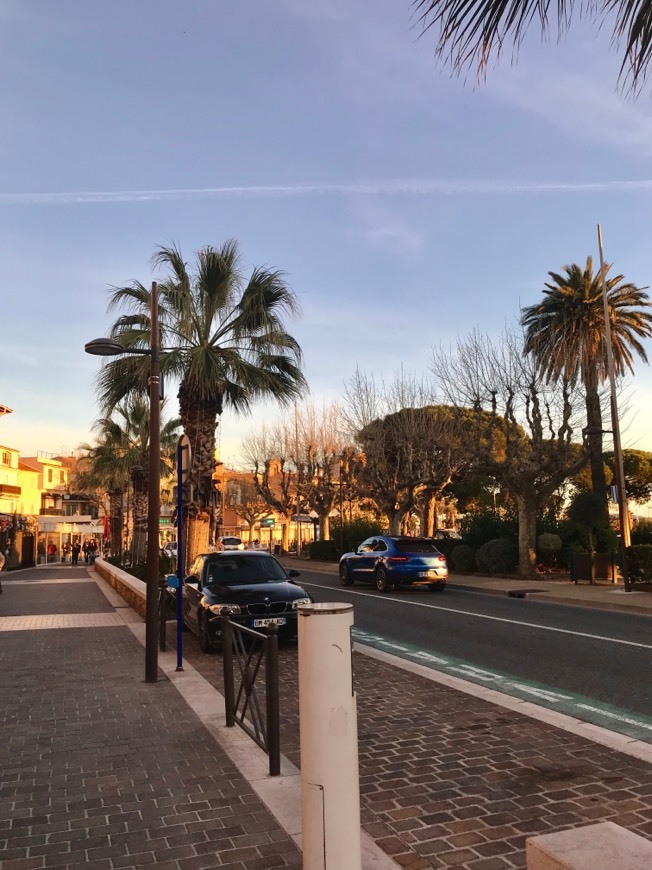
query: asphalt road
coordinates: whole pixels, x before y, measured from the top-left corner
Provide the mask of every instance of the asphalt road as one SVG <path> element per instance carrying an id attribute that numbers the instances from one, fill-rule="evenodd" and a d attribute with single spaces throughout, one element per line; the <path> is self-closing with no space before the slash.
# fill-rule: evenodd
<path id="1" fill-rule="evenodd" d="M 441 593 L 433 594 L 424 588 L 383 595 L 370 586 L 341 587 L 336 576 L 302 569 L 298 582 L 305 586 L 317 601 L 342 601 L 354 603 L 355 630 L 405 646 L 456 660 L 471 671 L 475 668 L 527 682 L 534 686 L 594 701 L 608 708 L 652 718 L 652 617 L 540 602 L 458 590 L 449 586 Z M 491 677 L 480 675 L 480 681 L 491 684 Z"/>

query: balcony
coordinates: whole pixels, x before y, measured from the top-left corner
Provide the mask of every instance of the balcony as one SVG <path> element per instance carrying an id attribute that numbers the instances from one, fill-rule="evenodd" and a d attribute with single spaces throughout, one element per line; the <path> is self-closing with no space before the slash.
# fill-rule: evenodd
<path id="1" fill-rule="evenodd" d="M 21 487 L 7 484 L 0 484 L 0 496 L 17 496 L 21 494 Z"/>
<path id="2" fill-rule="evenodd" d="M 45 516 L 64 516 L 64 512 L 62 509 L 50 508 L 41 508 L 38 515 Z"/>

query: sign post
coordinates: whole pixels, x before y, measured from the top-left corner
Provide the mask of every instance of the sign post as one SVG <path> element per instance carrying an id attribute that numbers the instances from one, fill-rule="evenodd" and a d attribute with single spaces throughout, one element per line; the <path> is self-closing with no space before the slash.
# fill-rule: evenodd
<path id="1" fill-rule="evenodd" d="M 178 441 L 176 462 L 177 472 L 177 599 L 177 662 L 176 671 L 183 671 L 182 656 L 183 622 L 183 611 L 182 607 L 184 558 L 183 549 L 183 487 L 189 478 L 192 457 L 192 453 L 189 439 L 187 435 L 183 434 Z"/>

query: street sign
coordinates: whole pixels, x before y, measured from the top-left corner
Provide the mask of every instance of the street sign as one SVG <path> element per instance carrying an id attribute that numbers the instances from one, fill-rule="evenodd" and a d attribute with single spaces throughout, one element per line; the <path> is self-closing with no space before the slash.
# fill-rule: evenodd
<path id="1" fill-rule="evenodd" d="M 189 437 L 184 433 L 180 438 L 178 444 L 178 450 L 177 455 L 181 457 L 180 465 L 181 466 L 180 470 L 177 466 L 177 474 L 181 481 L 182 485 L 187 483 L 188 481 L 192 459 L 192 453 Z"/>
<path id="2" fill-rule="evenodd" d="M 275 519 L 273 518 L 266 518 L 261 520 L 260 521 L 259 526 L 262 528 L 269 528 L 274 526 L 275 524 Z"/>

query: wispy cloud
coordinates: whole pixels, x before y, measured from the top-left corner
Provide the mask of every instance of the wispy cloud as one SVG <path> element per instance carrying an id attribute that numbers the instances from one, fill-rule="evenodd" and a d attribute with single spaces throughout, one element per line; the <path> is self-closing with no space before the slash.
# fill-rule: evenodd
<path id="1" fill-rule="evenodd" d="M 417 230 L 398 214 L 395 208 L 390 209 L 380 204 L 378 199 L 366 199 L 358 200 L 355 208 L 356 226 L 351 229 L 350 235 L 355 238 L 361 238 L 370 246 L 397 251 L 412 252 L 421 248 L 424 242 L 424 236 L 422 230 Z"/>
<path id="2" fill-rule="evenodd" d="M 595 142 L 640 158 L 649 158 L 652 154 L 652 112 L 649 101 L 626 99 L 616 92 L 613 79 L 595 76 L 595 68 L 588 74 L 578 70 L 570 70 L 548 65 L 544 68 L 522 64 L 515 68 L 501 72 L 492 79 L 492 93 L 522 110 L 541 118 L 573 139 Z"/>
<path id="3" fill-rule="evenodd" d="M 390 195 L 445 196 L 500 195 L 526 195 L 552 193 L 633 192 L 652 190 L 652 179 L 640 179 L 585 182 L 551 181 L 529 181 L 465 179 L 403 179 L 333 183 L 309 183 L 290 185 L 251 185 L 196 188 L 156 189 L 151 190 L 0 193 L 0 205 L 57 205 L 130 203 L 181 200 L 185 201 L 219 198 L 265 198 L 340 195 L 373 196 Z"/>

